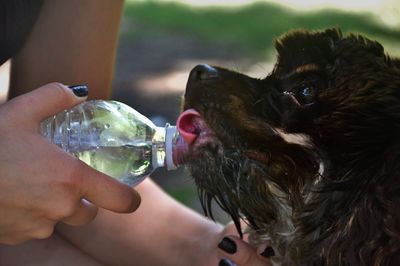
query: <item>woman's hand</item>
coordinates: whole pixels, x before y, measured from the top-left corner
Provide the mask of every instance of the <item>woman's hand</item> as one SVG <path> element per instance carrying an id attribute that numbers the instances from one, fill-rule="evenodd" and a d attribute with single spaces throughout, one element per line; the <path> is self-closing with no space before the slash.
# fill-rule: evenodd
<path id="1" fill-rule="evenodd" d="M 242 266 L 273 266 L 269 259 L 270 257 L 274 256 L 274 250 L 266 244 L 264 244 L 258 247 L 254 247 L 249 244 L 243 240 L 236 236 L 225 236 L 221 241 L 218 246 L 220 250 L 220 253 L 223 258 L 219 263 L 219 266 L 231 266 L 235 265 Z"/>
<path id="2" fill-rule="evenodd" d="M 222 258 L 219 262 L 219 266 L 235 266 L 233 265 L 242 266 L 273 266 L 269 259 L 274 255 L 274 250 L 269 245 L 269 243 L 265 243 L 255 248 L 245 241 L 246 237 L 245 236 L 243 240 L 239 238 L 233 223 L 226 225 L 223 235 L 222 239 L 218 245 L 219 251 L 219 256 Z"/>
<path id="3" fill-rule="evenodd" d="M 132 212 L 137 208 L 140 202 L 140 195 L 127 186 L 93 169 L 74 157 L 66 153 L 43 137 L 39 131 L 39 124 L 47 117 L 78 104 L 86 99 L 87 91 L 76 91 L 58 83 L 52 83 L 24 95 L 18 97 L 0 106 L 0 240 L 1 244 L 16 244 L 31 239 L 39 239 L 46 238 L 52 234 L 55 225 L 59 220 L 71 225 L 84 225 L 96 217 L 97 209 L 94 205 L 118 212 Z"/>

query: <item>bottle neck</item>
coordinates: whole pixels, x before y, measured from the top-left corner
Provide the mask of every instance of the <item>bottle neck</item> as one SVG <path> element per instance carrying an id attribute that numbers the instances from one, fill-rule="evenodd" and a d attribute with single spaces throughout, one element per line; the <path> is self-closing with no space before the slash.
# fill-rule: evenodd
<path id="1" fill-rule="evenodd" d="M 153 151 L 153 165 L 155 168 L 160 167 L 165 167 L 169 170 L 176 169 L 179 165 L 183 163 L 186 154 L 188 149 L 187 145 L 184 141 L 180 136 L 175 126 L 171 126 L 171 125 L 167 123 L 165 127 L 156 127 L 154 136 L 152 141 Z"/>
<path id="2" fill-rule="evenodd" d="M 165 163 L 167 170 L 172 170 L 176 169 L 177 165 L 175 160 L 174 159 L 174 152 L 175 140 L 177 133 L 176 127 L 172 126 L 167 123 L 165 127 L 165 148 L 166 152 Z"/>
<path id="3" fill-rule="evenodd" d="M 165 144 L 165 138 L 166 132 L 165 128 L 161 127 L 156 127 L 155 130 L 155 134 L 153 135 L 152 144 L 152 162 L 154 170 L 156 168 L 163 167 L 166 165 L 165 162 L 166 153 Z"/>

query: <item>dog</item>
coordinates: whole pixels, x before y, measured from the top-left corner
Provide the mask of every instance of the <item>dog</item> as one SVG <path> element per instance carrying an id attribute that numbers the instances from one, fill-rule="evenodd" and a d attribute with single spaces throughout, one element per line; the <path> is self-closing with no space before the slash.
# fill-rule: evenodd
<path id="1" fill-rule="evenodd" d="M 178 124 L 179 129 L 190 145 L 190 154 L 187 159 L 187 166 L 196 183 L 205 214 L 212 218 L 212 200 L 216 201 L 232 218 L 241 235 L 240 221 L 245 220 L 251 229 L 251 242 L 270 241 L 276 253 L 272 260 L 275 265 L 400 265 L 400 60 L 387 56 L 381 44 L 360 35 L 350 34 L 345 36 L 338 28 L 315 32 L 296 30 L 286 34 L 276 40 L 277 60 L 272 72 L 262 79 L 256 79 L 234 71 L 215 66 L 197 65 L 190 73 L 184 97 L 184 111 Z"/>

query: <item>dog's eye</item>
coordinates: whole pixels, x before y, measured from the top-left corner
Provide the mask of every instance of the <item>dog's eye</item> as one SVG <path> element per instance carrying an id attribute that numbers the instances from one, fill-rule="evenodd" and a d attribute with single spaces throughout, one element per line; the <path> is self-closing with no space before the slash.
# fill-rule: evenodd
<path id="1" fill-rule="evenodd" d="M 301 99 L 303 102 L 303 104 L 305 104 L 313 102 L 316 95 L 316 89 L 314 86 L 310 85 L 304 85 L 299 91 L 300 97 L 301 95 Z"/>
<path id="2" fill-rule="evenodd" d="M 307 98 L 308 97 L 312 97 L 314 94 L 314 89 L 311 87 L 308 86 L 303 88 L 301 93 L 303 97 Z"/>
<path id="3" fill-rule="evenodd" d="M 304 105 L 312 103 L 315 99 L 317 92 L 317 90 L 314 85 L 310 84 L 303 84 L 301 85 L 296 87 L 290 90 L 285 91 L 284 94 L 293 96 L 296 100 L 297 100 L 298 104 Z"/>

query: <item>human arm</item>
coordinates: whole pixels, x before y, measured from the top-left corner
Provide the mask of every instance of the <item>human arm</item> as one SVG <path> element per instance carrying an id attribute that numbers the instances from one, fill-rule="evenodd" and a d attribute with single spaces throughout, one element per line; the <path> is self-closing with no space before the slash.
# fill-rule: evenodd
<path id="1" fill-rule="evenodd" d="M 136 188 L 142 195 L 142 202 L 138 210 L 131 214 L 116 214 L 108 211 L 100 210 L 98 215 L 92 223 L 82 227 L 71 227 L 64 224 L 59 224 L 56 229 L 62 236 L 87 254 L 107 265 L 133 265 L 154 266 L 159 265 L 170 266 L 203 266 L 224 265 L 219 263 L 225 257 L 240 266 L 270 266 L 269 258 L 260 254 L 266 249 L 266 245 L 254 247 L 239 238 L 233 223 L 224 226 L 209 220 L 179 203 L 166 194 L 148 178 Z M 235 253 L 230 253 L 224 250 L 222 242 L 227 235 L 234 242 L 235 248 Z"/>
<path id="2" fill-rule="evenodd" d="M 144 265 L 148 266 L 155 265 L 171 266 L 188 265 L 218 265 L 217 246 L 222 237 L 223 227 L 205 218 L 177 202 L 165 193 L 155 184 L 151 180 L 147 179 L 135 188 L 140 192 L 142 199 L 139 209 L 132 214 L 120 215 L 103 210 L 99 210 L 98 216 L 91 224 L 77 228 L 70 227 L 63 224 L 57 225 L 57 231 L 76 246 L 105 264 L 112 265 Z"/>
<path id="3" fill-rule="evenodd" d="M 123 1 L 119 0 L 44 0 L 41 12 L 31 33 L 19 53 L 13 57 L 12 64 L 9 95 L 11 98 L 24 93 L 48 83 L 56 81 L 66 84 L 87 84 L 91 90 L 89 97 L 105 99 L 109 97 L 113 72 Z"/>

